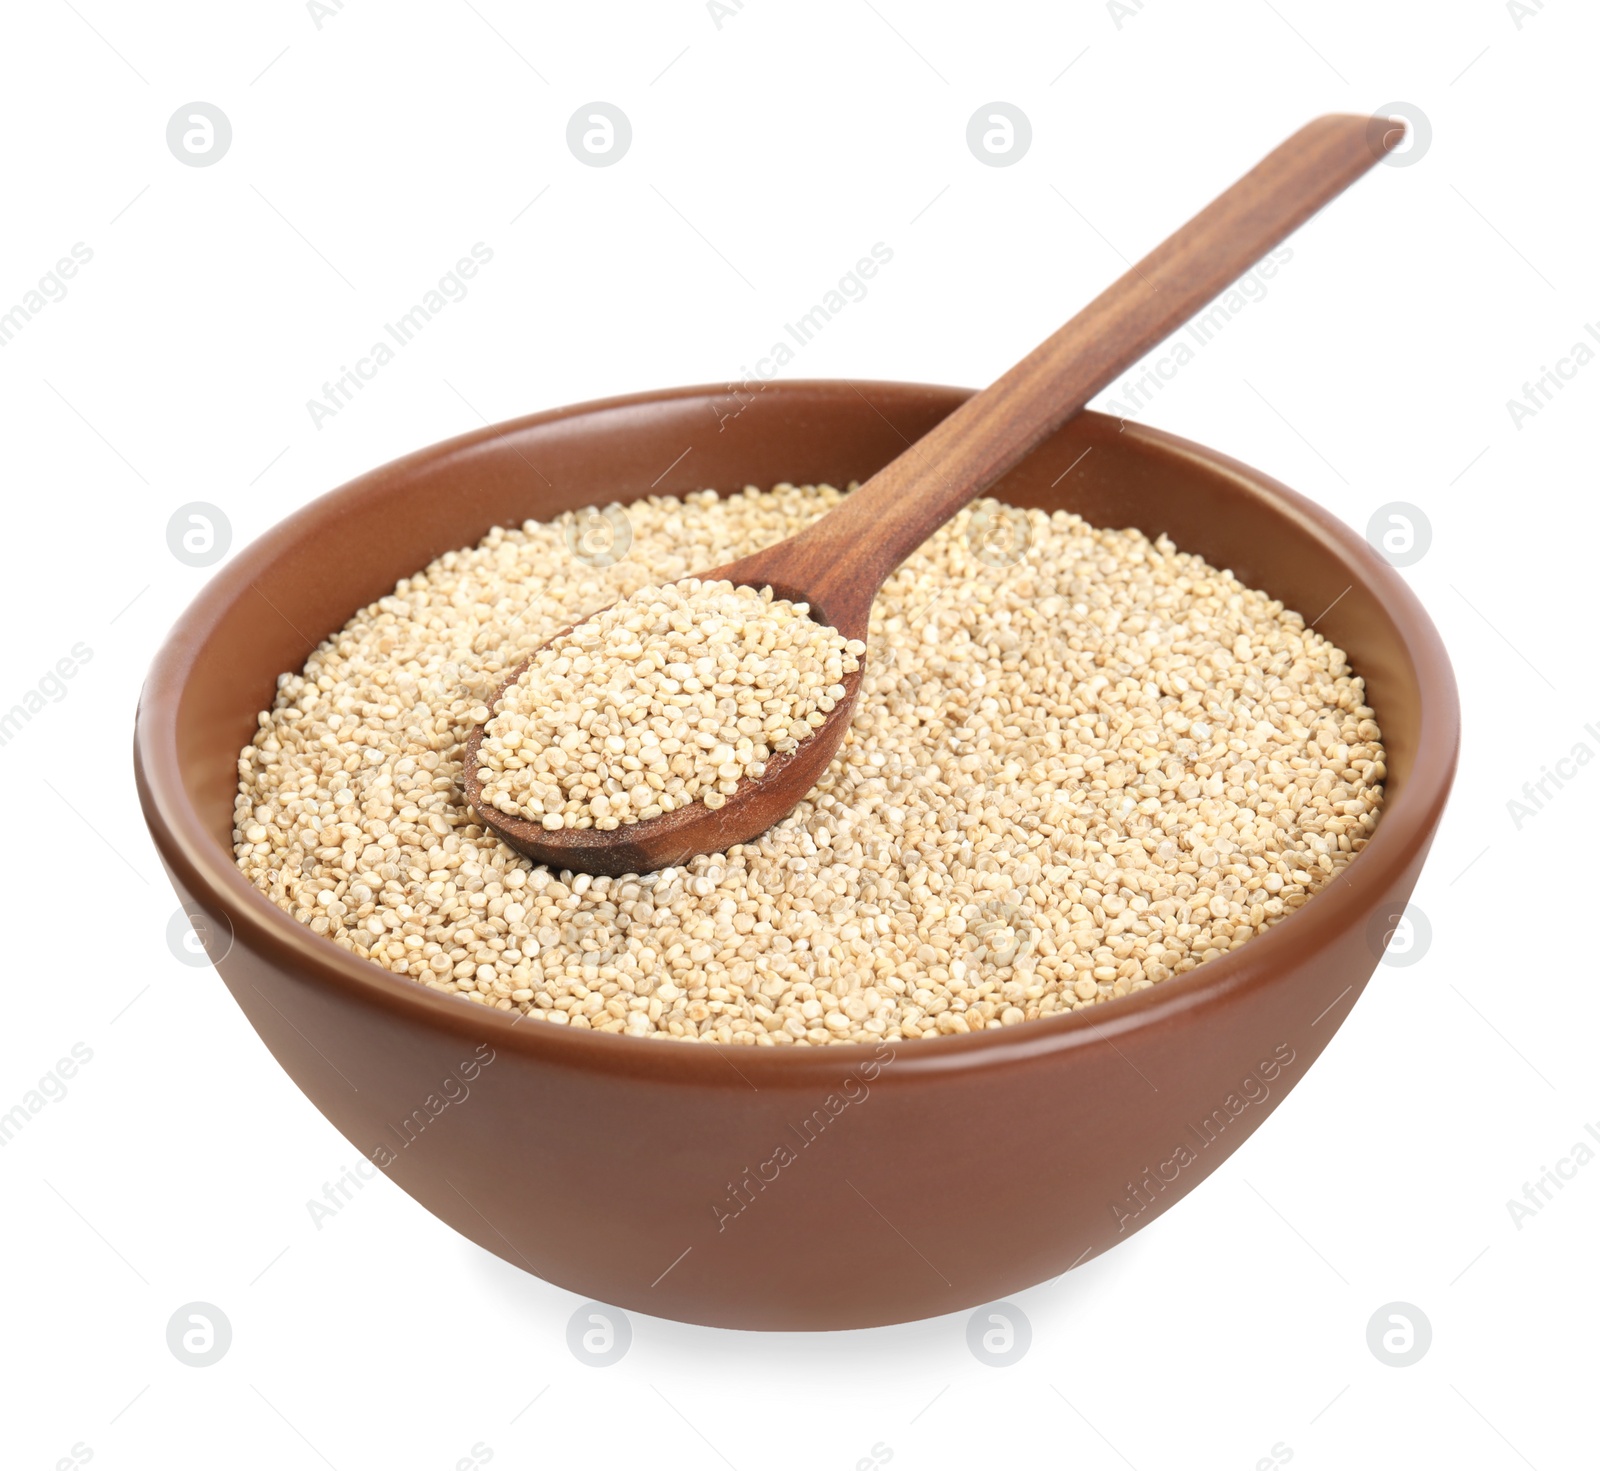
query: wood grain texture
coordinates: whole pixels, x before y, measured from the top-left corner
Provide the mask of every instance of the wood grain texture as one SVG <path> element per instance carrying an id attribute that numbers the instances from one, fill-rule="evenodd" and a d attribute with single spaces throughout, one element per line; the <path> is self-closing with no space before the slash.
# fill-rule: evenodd
<path id="1" fill-rule="evenodd" d="M 1149 254 L 1025 358 L 923 435 L 827 515 L 795 536 L 700 576 L 773 589 L 778 596 L 810 604 L 812 616 L 850 638 L 866 640 L 872 603 L 884 581 L 925 540 L 1083 408 L 1092 397 L 1230 286 L 1275 246 L 1383 158 L 1405 135 L 1400 122 L 1354 115 L 1328 115 L 1310 122 Z M 484 729 L 472 732 L 464 760 L 464 795 L 486 825 L 509 845 L 541 864 L 599 874 L 643 873 L 751 840 L 795 808 L 826 770 L 847 730 L 863 678 L 861 669 L 844 680 L 846 692 L 822 726 L 793 752 L 772 758 L 760 780 L 744 780 L 720 810 L 700 803 L 614 829 L 570 828 L 548 832 L 537 824 L 508 816 L 482 801 L 477 759 Z"/>

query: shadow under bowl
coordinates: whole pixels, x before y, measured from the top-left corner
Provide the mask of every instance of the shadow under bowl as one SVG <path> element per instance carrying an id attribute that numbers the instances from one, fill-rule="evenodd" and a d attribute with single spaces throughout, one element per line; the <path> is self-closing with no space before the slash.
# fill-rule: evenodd
<path id="1" fill-rule="evenodd" d="M 855 1329 L 967 1309 L 1020 1291 L 1105 1251 L 1168 1209 L 1248 1138 L 1321 1052 L 1371 976 L 1423 863 L 1454 776 L 1459 718 L 1453 675 L 1433 625 L 1402 579 L 1342 522 L 1272 480 L 1222 455 L 1149 428 L 1085 412 L 1048 440 L 994 489 L 999 498 L 1171 539 L 1303 613 L 1348 654 L 1381 724 L 1389 771 L 1383 816 L 1367 849 L 1300 910 L 1238 950 L 1129 998 L 1007 1029 L 882 1047 L 761 1048 L 665 1043 L 525 1021 L 428 990 L 337 947 L 270 903 L 235 867 L 231 836 L 238 756 L 283 671 L 299 670 L 317 642 L 438 554 L 475 543 L 488 529 L 649 494 L 866 479 L 966 398 L 965 390 L 907 384 L 800 381 L 767 384 L 753 397 L 691 387 L 565 408 L 472 433 L 373 471 L 296 512 L 226 564 L 180 619 L 152 665 L 136 717 L 135 768 L 144 813 L 167 870 L 230 991 L 276 1059 L 335 1128 L 423 1206 L 488 1251 L 589 1299 L 692 1323 L 752 1329 Z"/>

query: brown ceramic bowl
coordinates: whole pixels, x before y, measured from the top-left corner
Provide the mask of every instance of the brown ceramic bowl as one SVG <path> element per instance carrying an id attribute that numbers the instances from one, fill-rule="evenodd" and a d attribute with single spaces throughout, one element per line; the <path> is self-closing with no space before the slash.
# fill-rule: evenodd
<path id="1" fill-rule="evenodd" d="M 1019 505 L 1074 509 L 1096 524 L 1162 533 L 1301 611 L 1348 652 L 1382 724 L 1390 774 L 1384 815 L 1368 848 L 1302 910 L 1237 951 L 1131 998 L 1001 1031 L 895 1045 L 887 1058 L 862 1045 L 799 1050 L 681 1045 L 524 1022 L 435 993 L 346 953 L 281 912 L 238 873 L 230 849 L 237 758 L 282 671 L 298 669 L 316 642 L 440 552 L 475 542 L 491 527 L 642 495 L 796 482 L 864 480 L 967 396 L 949 387 L 817 381 L 770 384 L 750 398 L 695 387 L 571 407 L 473 433 L 378 469 L 302 509 L 226 564 L 184 615 L 155 660 L 138 711 L 134 758 L 144 812 L 169 873 L 230 990 L 272 1053 L 326 1118 L 425 1207 L 490 1252 L 588 1298 L 684 1321 L 741 1328 L 842 1330 L 967 1309 L 1021 1290 L 1110 1248 L 1187 1193 L 1248 1137 L 1315 1059 L 1356 1001 L 1417 878 L 1451 785 L 1458 740 L 1457 694 L 1442 643 L 1408 586 L 1345 525 L 1283 486 L 1221 455 L 1151 429 L 1086 412 L 1035 451 L 995 492 Z"/>

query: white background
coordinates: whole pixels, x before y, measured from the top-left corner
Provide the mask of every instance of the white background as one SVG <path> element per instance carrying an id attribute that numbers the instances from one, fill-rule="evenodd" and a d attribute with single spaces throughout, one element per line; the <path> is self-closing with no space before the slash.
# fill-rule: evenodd
<path id="1" fill-rule="evenodd" d="M 1593 648 L 1595 364 L 1518 428 L 1506 406 L 1600 314 L 1594 257 L 1594 10 L 1577 0 L 1386 2 L 1130 0 L 1119 24 L 1103 3 L 914 5 L 905 0 L 750 1 L 718 26 L 695 0 L 538 8 L 497 0 L 351 0 L 318 27 L 303 4 L 43 2 L 5 13 L 0 312 L 81 240 L 94 258 L 2 348 L 5 630 L 0 707 L 10 707 L 78 642 L 93 658 L 0 753 L 7 928 L 0 1112 L 80 1043 L 94 1059 L 0 1151 L 0 1460 L 20 1469 L 79 1459 L 110 1467 L 440 1468 L 491 1449 L 495 1465 L 847 1468 L 891 1450 L 894 1466 L 1250 1467 L 1291 1454 L 1296 1467 L 1592 1465 L 1600 1159 L 1518 1228 L 1505 1204 L 1600 1122 L 1591 884 L 1600 769 L 1589 767 L 1519 831 L 1506 803 L 1600 721 Z M 1120 1249 L 1018 1299 L 1034 1338 L 1019 1364 L 993 1369 L 967 1349 L 966 1315 L 838 1336 L 735 1334 L 635 1316 L 630 1353 L 610 1369 L 580 1364 L 565 1343 L 577 1299 L 487 1256 L 379 1179 L 318 1230 L 306 1204 L 356 1156 L 275 1065 L 212 972 L 180 964 L 164 939 L 175 904 L 141 824 L 127 759 L 133 707 L 152 650 L 208 576 L 168 553 L 167 519 L 191 500 L 223 508 L 236 550 L 301 503 L 379 462 L 486 421 L 627 390 L 734 379 L 876 241 L 895 252 L 867 295 L 826 327 L 787 373 L 984 383 L 1302 122 L 1326 109 L 1368 113 L 1397 100 L 1422 109 L 1434 136 L 1413 167 L 1381 167 L 1293 239 L 1294 260 L 1142 416 L 1264 468 L 1361 527 L 1387 501 L 1421 507 L 1434 540 L 1407 576 L 1441 627 L 1461 682 L 1466 735 L 1457 793 L 1415 897 L 1434 934 L 1419 964 L 1383 967 L 1319 1064 L 1221 1173 Z M 478 240 L 494 261 L 356 401 L 317 428 L 305 404 Z M 625 110 L 634 142 L 615 167 L 585 168 L 566 147 L 567 118 L 594 98 Z M 997 98 L 1028 114 L 1033 146 L 1013 167 L 983 167 L 965 145 L 968 117 Z M 227 1314 L 233 1346 L 209 1369 L 179 1363 L 164 1339 L 174 1309 L 201 1299 Z M 211 167 L 183 167 L 165 144 L 168 117 L 198 99 L 228 115 L 233 144 Z M 1433 1345 L 1408 1369 L 1379 1362 L 1365 1341 L 1373 1311 L 1398 1299 L 1427 1315 Z"/>

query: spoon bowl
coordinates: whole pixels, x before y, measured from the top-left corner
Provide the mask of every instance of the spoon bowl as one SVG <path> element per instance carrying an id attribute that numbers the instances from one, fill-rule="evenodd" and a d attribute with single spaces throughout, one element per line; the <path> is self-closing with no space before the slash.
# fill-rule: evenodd
<path id="1" fill-rule="evenodd" d="M 724 851 L 754 839 L 780 821 L 796 804 L 787 794 L 796 788 L 803 794 L 817 785 L 847 733 L 861 685 L 864 663 L 840 680 L 846 692 L 815 731 L 792 750 L 768 757 L 762 779 L 741 781 L 720 809 L 712 810 L 699 801 L 607 830 L 590 827 L 547 830 L 540 823 L 503 812 L 484 799 L 479 752 L 486 726 L 475 727 L 465 749 L 462 780 L 464 795 L 486 827 L 511 847 L 540 865 L 600 875 L 642 874 L 678 865 L 700 852 Z M 495 692 L 496 705 L 529 664 L 524 659 Z M 726 572 L 713 572 L 710 578 L 725 578 Z"/>
<path id="2" fill-rule="evenodd" d="M 719 810 L 697 802 L 608 830 L 586 827 L 546 830 L 540 823 L 503 812 L 484 799 L 480 759 L 486 724 L 475 727 L 463 753 L 462 792 L 485 826 L 522 855 L 549 867 L 601 875 L 641 874 L 675 866 L 702 852 L 721 852 L 754 839 L 783 818 L 819 782 L 848 731 L 869 655 L 862 655 L 858 669 L 841 677 L 844 694 L 814 732 L 791 751 L 771 754 L 760 779 L 741 781 Z M 793 538 L 702 574 L 704 579 L 760 589 L 771 586 L 776 597 L 801 604 L 811 597 L 786 579 L 785 556 Z M 866 640 L 869 608 L 834 597 L 827 608 L 809 603 L 812 620 L 837 629 L 847 639 Z M 489 702 L 492 712 L 537 654 L 537 649 L 512 669 Z M 539 647 L 546 647 L 572 632 L 570 624 Z"/>

